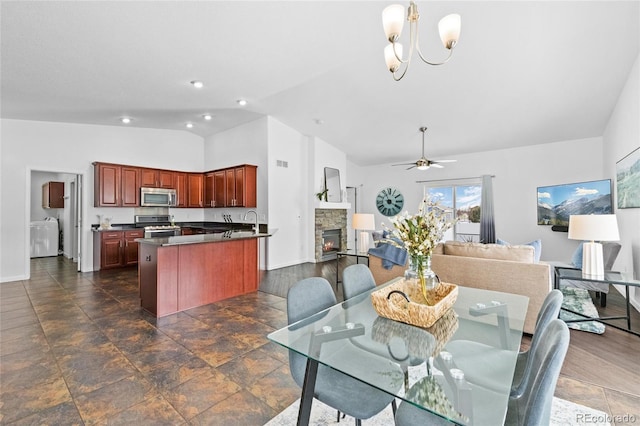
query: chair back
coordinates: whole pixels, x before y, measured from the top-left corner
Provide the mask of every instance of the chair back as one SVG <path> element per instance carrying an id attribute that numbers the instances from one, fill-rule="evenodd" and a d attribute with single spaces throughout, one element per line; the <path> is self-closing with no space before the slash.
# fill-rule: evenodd
<path id="1" fill-rule="evenodd" d="M 311 277 L 299 281 L 290 288 L 287 295 L 287 312 L 289 325 L 309 317 L 336 304 L 337 302 L 335 295 L 331 286 L 327 280 L 321 277 Z M 289 350 L 289 363 L 290 371 L 295 382 L 301 387 L 303 386 L 307 358 L 299 354 L 292 350 Z"/>
<path id="2" fill-rule="evenodd" d="M 512 388 L 511 397 L 519 397 L 524 392 L 532 365 L 532 358 L 530 355 L 535 352 L 541 340 L 541 335 L 551 322 L 559 317 L 560 312 L 563 300 L 563 295 L 560 290 L 554 289 L 546 296 L 537 317 L 534 333 L 532 337 L 531 344 L 526 357 L 524 371 L 523 369 L 521 380 Z"/>
<path id="3" fill-rule="evenodd" d="M 370 270 L 365 264 L 355 264 L 349 266 L 344 269 L 342 278 L 344 298 L 346 300 L 376 287 L 376 283 Z"/>
<path id="4" fill-rule="evenodd" d="M 552 402 L 558 378 L 569 346 L 570 336 L 568 326 L 561 320 L 554 318 L 542 332 L 540 336 L 540 342 L 530 355 L 532 367 L 528 373 L 527 384 L 521 397 L 510 400 L 509 417 L 517 413 L 517 424 L 530 426 L 549 425 L 550 419 Z"/>

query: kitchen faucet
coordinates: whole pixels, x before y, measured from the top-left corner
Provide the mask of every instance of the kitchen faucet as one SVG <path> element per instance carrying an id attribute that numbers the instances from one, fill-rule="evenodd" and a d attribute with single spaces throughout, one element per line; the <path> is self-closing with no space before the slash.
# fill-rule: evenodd
<path id="1" fill-rule="evenodd" d="M 258 216 L 257 212 L 254 210 L 250 210 L 245 213 L 244 218 L 243 220 L 247 220 L 249 213 L 254 213 L 255 215 L 255 226 L 254 231 L 256 234 L 259 233 L 259 229 Z"/>

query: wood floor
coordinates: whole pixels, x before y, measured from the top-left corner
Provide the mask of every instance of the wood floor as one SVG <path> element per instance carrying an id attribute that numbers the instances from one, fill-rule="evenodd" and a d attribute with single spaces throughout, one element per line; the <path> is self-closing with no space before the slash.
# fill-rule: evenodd
<path id="1" fill-rule="evenodd" d="M 31 280 L 0 284 L 0 424 L 150 424 L 263 425 L 298 398 L 301 392 L 289 375 L 287 350 L 267 341 L 266 334 L 286 325 L 286 291 L 298 280 L 312 276 L 325 276 L 335 287 L 336 261 L 317 264 L 304 264 L 266 272 L 259 292 L 234 298 L 159 319 L 150 316 L 139 308 L 136 268 L 78 274 L 73 263 L 59 257 L 31 260 Z M 556 396 L 609 413 L 612 425 L 640 424 L 640 337 L 608 327 L 603 336 L 571 330 L 571 343 L 556 391 Z M 607 316 L 622 310 L 623 298 L 612 291 L 608 297 Z M 640 316 L 634 311 L 633 327 L 640 331 Z M 354 261 L 344 257 L 340 270 Z M 341 285 L 336 292 L 338 300 L 342 299 Z M 589 422 L 576 419 L 575 425 Z"/>

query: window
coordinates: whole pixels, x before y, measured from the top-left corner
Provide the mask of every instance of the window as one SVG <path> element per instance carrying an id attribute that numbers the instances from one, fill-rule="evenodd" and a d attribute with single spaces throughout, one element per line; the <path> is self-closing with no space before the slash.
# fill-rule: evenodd
<path id="1" fill-rule="evenodd" d="M 445 240 L 469 241 L 479 242 L 480 230 L 480 216 L 481 194 L 482 185 L 478 179 L 478 182 L 464 185 L 446 184 L 437 186 L 433 185 L 425 185 L 425 192 L 430 196 L 432 200 L 437 202 L 450 213 L 452 219 L 454 216 L 457 220 L 456 225 L 445 234 Z"/>

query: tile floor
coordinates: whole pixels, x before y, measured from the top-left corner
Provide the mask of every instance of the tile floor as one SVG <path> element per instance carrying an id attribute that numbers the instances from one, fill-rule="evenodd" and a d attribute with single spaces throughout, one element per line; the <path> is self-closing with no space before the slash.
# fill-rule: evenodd
<path id="1" fill-rule="evenodd" d="M 266 340 L 267 333 L 286 325 L 286 299 L 260 292 L 227 300 L 157 320 L 139 309 L 136 269 L 77 274 L 72 263 L 60 258 L 33 259 L 31 280 L 3 284 L 0 289 L 0 424 L 179 424 L 262 425 L 298 398 L 300 391 L 289 376 L 287 351 Z"/>

